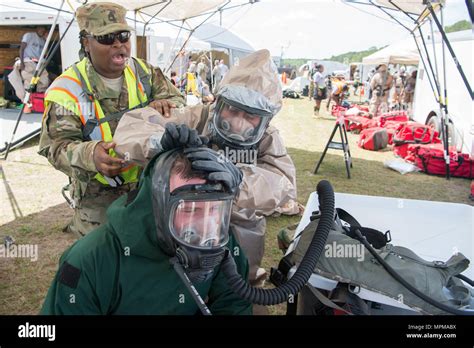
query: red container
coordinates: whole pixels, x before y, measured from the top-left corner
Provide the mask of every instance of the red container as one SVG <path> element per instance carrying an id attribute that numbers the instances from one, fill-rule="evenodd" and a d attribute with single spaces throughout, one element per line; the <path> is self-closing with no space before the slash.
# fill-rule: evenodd
<path id="1" fill-rule="evenodd" d="M 32 105 L 31 109 L 32 109 L 33 112 L 43 113 L 44 111 L 44 99 L 45 93 L 32 93 L 30 96 L 30 102 Z"/>

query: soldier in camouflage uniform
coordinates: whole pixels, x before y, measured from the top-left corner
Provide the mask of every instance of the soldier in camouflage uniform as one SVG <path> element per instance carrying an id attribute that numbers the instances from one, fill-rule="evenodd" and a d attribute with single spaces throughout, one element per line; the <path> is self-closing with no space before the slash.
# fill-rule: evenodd
<path id="1" fill-rule="evenodd" d="M 42 128 L 39 153 L 47 158 L 53 166 L 70 177 L 72 202 L 75 209 L 74 217 L 67 229 L 79 236 L 84 235 L 106 221 L 105 212 L 110 203 L 126 192 L 136 188 L 141 168 L 134 166 L 126 166 L 125 161 L 116 157 L 112 138 L 120 118 L 124 111 L 147 105 L 167 115 L 171 108 L 186 104 L 184 98 L 160 70 L 141 60 L 130 57 L 131 44 L 129 40 L 131 30 L 125 19 L 126 10 L 121 6 L 111 3 L 93 3 L 77 9 L 76 16 L 81 32 L 80 40 L 86 56 L 66 71 L 52 83 L 45 96 L 45 111 Z"/>

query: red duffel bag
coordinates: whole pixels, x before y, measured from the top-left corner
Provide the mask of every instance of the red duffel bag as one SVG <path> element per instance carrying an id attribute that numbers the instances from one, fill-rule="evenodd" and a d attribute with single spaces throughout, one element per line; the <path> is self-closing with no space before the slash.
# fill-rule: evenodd
<path id="1" fill-rule="evenodd" d="M 395 111 L 384 113 L 380 116 L 377 117 L 378 122 L 378 126 L 383 127 L 385 127 L 385 123 L 388 121 L 392 121 L 403 122 L 409 121 L 409 118 L 407 112 L 403 110 L 399 110 L 401 111 Z"/>
<path id="2" fill-rule="evenodd" d="M 386 121 L 384 124 L 383 129 L 384 127 L 387 131 L 388 135 L 388 143 L 389 145 L 393 145 L 393 138 L 403 122 L 397 121 Z"/>
<path id="3" fill-rule="evenodd" d="M 393 137 L 393 142 L 394 146 L 393 150 L 395 154 L 403 158 L 407 157 L 408 144 L 422 144 L 439 143 L 441 142 L 438 136 L 438 132 L 429 126 L 415 122 L 409 121 L 407 122 L 401 123 L 394 136 Z"/>
<path id="4" fill-rule="evenodd" d="M 345 120 L 346 128 L 348 130 L 355 133 L 359 133 L 363 130 L 368 128 L 375 127 L 377 126 L 376 122 L 372 119 L 362 116 L 347 116 L 343 119 Z"/>
<path id="5" fill-rule="evenodd" d="M 388 137 L 387 130 L 383 128 L 379 127 L 373 127 L 364 130 L 360 133 L 360 137 L 358 142 L 358 146 L 364 149 L 369 150 L 375 151 L 380 150 L 387 147 L 388 141 Z"/>
<path id="6" fill-rule="evenodd" d="M 347 108 L 346 108 L 342 106 L 337 105 L 333 105 L 331 109 L 331 115 L 336 117 L 343 116 Z"/>
<path id="7" fill-rule="evenodd" d="M 428 144 L 426 145 L 410 145 L 409 153 L 413 153 L 415 164 L 424 172 L 429 174 L 446 176 L 446 166 L 443 154 L 444 153 L 442 144 Z M 450 162 L 449 166 L 450 170 L 450 175 L 454 177 L 460 177 L 473 179 L 474 169 L 474 159 L 468 154 L 461 153 L 452 148 L 449 151 Z"/>

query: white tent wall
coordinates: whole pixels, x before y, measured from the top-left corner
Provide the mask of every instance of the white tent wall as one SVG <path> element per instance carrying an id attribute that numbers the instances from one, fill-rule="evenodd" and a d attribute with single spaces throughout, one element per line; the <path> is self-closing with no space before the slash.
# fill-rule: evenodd
<path id="1" fill-rule="evenodd" d="M 194 35 L 201 40 L 208 42 L 211 44 L 212 49 L 220 50 L 224 49 L 229 52 L 229 64 L 232 66 L 241 58 L 256 50 L 251 45 L 231 31 L 225 28 L 211 24 L 204 24 L 196 30 Z"/>

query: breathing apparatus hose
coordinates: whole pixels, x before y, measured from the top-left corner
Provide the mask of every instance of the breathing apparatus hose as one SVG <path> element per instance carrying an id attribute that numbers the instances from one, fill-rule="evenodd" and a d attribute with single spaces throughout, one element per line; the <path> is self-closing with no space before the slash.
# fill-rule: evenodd
<path id="1" fill-rule="evenodd" d="M 328 181 L 322 180 L 317 184 L 317 189 L 320 205 L 321 217 L 318 226 L 311 242 L 295 274 L 285 283 L 273 289 L 254 288 L 245 281 L 237 271 L 235 261 L 228 250 L 221 265 L 221 269 L 225 275 L 231 289 L 242 298 L 252 303 L 262 305 L 275 305 L 287 301 L 290 295 L 296 295 L 308 281 L 324 249 L 328 235 L 333 224 L 335 213 L 335 201 L 333 188 Z"/>
<path id="2" fill-rule="evenodd" d="M 355 232 L 359 241 L 363 244 L 376 259 L 386 270 L 389 274 L 411 292 L 431 305 L 435 307 L 451 314 L 458 315 L 474 315 L 474 311 L 464 310 L 460 310 L 449 306 L 443 303 L 437 301 L 433 299 L 414 287 L 404 279 L 379 255 L 362 234 L 359 229 L 356 229 Z"/>

